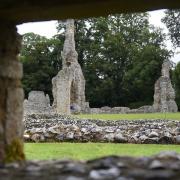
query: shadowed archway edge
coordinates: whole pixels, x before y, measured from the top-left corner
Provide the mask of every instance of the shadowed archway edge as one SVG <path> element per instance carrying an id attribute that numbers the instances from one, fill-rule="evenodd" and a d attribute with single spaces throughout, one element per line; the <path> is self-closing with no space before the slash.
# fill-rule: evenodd
<path id="1" fill-rule="evenodd" d="M 26 22 L 40 21 L 49 20 L 63 19 L 72 18 L 79 18 L 94 17 L 106 15 L 113 13 L 121 13 L 136 12 L 140 12 L 167 8 L 170 9 L 176 8 L 180 8 L 180 0 L 37 0 L 17 0 L 19 1 L 11 0 L 0 0 L 0 19 L 8 20 L 13 21 L 17 24 L 20 24 Z"/>

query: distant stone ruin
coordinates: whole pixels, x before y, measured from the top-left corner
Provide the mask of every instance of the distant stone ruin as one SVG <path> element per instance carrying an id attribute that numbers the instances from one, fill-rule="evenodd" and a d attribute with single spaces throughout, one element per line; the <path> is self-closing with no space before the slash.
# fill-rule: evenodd
<path id="1" fill-rule="evenodd" d="M 131 109 L 127 107 L 107 107 L 109 106 L 98 108 L 90 108 L 89 111 L 90 114 L 110 114 L 129 113 L 144 113 L 163 112 L 177 112 L 178 110 L 177 103 L 176 105 L 175 98 L 175 92 L 172 86 L 170 78 L 170 74 L 171 64 L 169 60 L 165 60 L 162 65 L 161 76 L 156 82 L 155 84 L 154 97 L 154 102 L 152 106 L 143 106 L 136 109 Z"/>
<path id="2" fill-rule="evenodd" d="M 43 114 L 49 113 L 53 111 L 51 105 L 50 107 L 50 102 L 49 95 L 47 94 L 45 95 L 43 91 L 31 91 L 28 96 L 28 99 L 25 99 L 24 102 L 24 113 L 26 114 L 41 113 L 45 113 Z"/>
<path id="3" fill-rule="evenodd" d="M 155 83 L 154 92 L 154 102 L 152 106 L 143 106 L 136 109 L 131 109 L 127 107 L 109 107 L 107 106 L 99 108 L 90 108 L 89 103 L 85 101 L 85 80 L 80 66 L 78 62 L 78 55 L 75 49 L 74 30 L 75 30 L 74 23 L 74 19 L 69 19 L 66 23 L 65 41 L 62 53 L 61 53 L 63 61 L 62 62 L 62 69 L 52 80 L 52 91 L 54 99 L 53 105 L 51 108 L 50 103 L 49 96 L 40 91 L 33 91 L 29 93 L 28 100 L 24 100 L 24 108 L 25 114 L 40 113 L 50 113 L 65 114 L 67 115 L 72 113 L 73 114 L 85 113 L 88 114 L 109 114 L 132 113 L 142 113 L 165 112 L 177 112 L 178 108 L 175 99 L 175 92 L 172 86 L 170 78 L 170 74 L 171 64 L 169 60 L 165 60 L 162 65 L 161 76 Z"/>
<path id="4" fill-rule="evenodd" d="M 138 113 L 153 113 L 154 111 L 153 107 L 151 106 L 146 106 L 148 105 L 144 106 L 143 106 L 136 109 L 131 109 L 128 107 L 109 107 L 107 106 L 99 108 L 89 108 L 89 111 L 84 113 L 95 114 L 123 114 Z"/>
<path id="5" fill-rule="evenodd" d="M 136 109 L 131 109 L 127 107 L 109 107 L 107 106 L 99 108 L 90 108 L 88 103 L 85 100 L 85 80 L 80 66 L 77 60 L 77 52 L 75 51 L 74 34 L 74 20 L 68 20 L 67 23 L 66 38 L 62 54 L 63 60 L 63 69 L 52 79 L 53 87 L 53 94 L 54 98 L 53 107 L 50 106 L 50 101 L 48 95 L 44 96 L 44 92 L 38 91 L 33 91 L 29 93 L 28 100 L 24 100 L 24 106 L 25 114 L 40 113 L 47 113 L 70 114 L 82 113 L 91 114 L 118 114 L 122 113 L 126 114 L 133 113 L 142 113 L 165 112 L 177 112 L 178 108 L 175 101 L 175 92 L 172 86 L 169 72 L 171 67 L 171 63 L 167 60 L 162 64 L 161 77 L 157 80 L 155 84 L 154 97 L 154 102 L 152 106 L 143 106 Z"/>
<path id="6" fill-rule="evenodd" d="M 154 102 L 153 107 L 155 112 L 177 112 L 178 110 L 177 103 L 176 105 L 175 98 L 175 92 L 173 88 L 171 83 L 170 76 L 169 72 L 171 67 L 171 64 L 169 60 L 165 60 L 162 65 L 161 76 L 156 82 L 155 84 L 154 95 Z"/>
<path id="7" fill-rule="evenodd" d="M 85 80 L 80 66 L 78 62 L 78 55 L 75 49 L 74 30 L 75 30 L 74 25 L 74 21 L 73 19 L 69 19 L 66 23 L 66 27 L 65 40 L 64 47 L 62 53 L 62 60 L 63 58 L 62 66 L 63 64 L 62 69 L 52 80 L 53 90 L 52 89 L 54 99 L 53 106 L 54 109 L 56 113 L 63 114 L 70 114 L 72 110 L 73 113 L 78 113 L 84 111 L 89 105 L 85 101 Z"/>

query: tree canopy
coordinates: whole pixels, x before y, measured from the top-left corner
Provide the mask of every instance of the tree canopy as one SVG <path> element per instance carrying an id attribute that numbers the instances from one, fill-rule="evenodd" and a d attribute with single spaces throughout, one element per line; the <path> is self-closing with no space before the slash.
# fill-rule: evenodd
<path id="1" fill-rule="evenodd" d="M 170 53 L 165 47 L 164 43 L 165 36 L 160 29 L 156 28 L 149 24 L 148 17 L 148 13 L 137 13 L 135 14 L 123 14 L 111 15 L 107 17 L 93 18 L 82 20 L 76 20 L 75 23 L 76 31 L 75 35 L 76 49 L 78 53 L 78 60 L 82 68 L 86 81 L 86 95 L 91 107 L 112 106 L 123 106 L 136 107 L 147 104 L 151 104 L 153 100 L 154 86 L 155 81 L 159 78 L 161 70 L 161 66 L 164 59 L 170 58 Z M 43 90 L 51 95 L 51 78 L 56 75 L 61 68 L 61 58 L 60 53 L 62 49 L 64 41 L 64 25 L 60 22 L 57 28 L 59 32 L 56 36 L 50 39 L 33 34 L 34 33 L 25 34 L 23 38 L 23 49 L 21 53 L 21 60 L 23 63 L 25 71 L 25 75 L 23 80 L 23 84 L 27 93 L 31 90 Z"/>
<path id="2" fill-rule="evenodd" d="M 177 10 L 165 10 L 165 15 L 162 21 L 166 26 L 169 32 L 168 35 L 169 36 L 172 43 L 173 43 L 174 49 L 179 48 L 180 46 L 180 9 L 175 9 Z M 173 84 L 175 88 L 176 94 L 176 101 L 178 105 L 179 110 L 180 108 L 180 63 L 178 63 L 175 68 L 172 72 L 172 78 Z"/>
<path id="3" fill-rule="evenodd" d="M 173 71 L 172 74 L 173 83 L 175 88 L 176 94 L 176 102 L 178 106 L 179 110 L 180 108 L 180 62 L 179 62 Z"/>
<path id="4" fill-rule="evenodd" d="M 61 62 L 59 57 L 62 46 L 63 41 L 60 41 L 60 39 L 55 37 L 50 39 L 48 39 L 45 37 L 32 33 L 28 33 L 24 35 L 23 34 L 22 49 L 20 56 L 20 59 L 23 64 L 24 72 L 24 76 L 22 81 L 26 96 L 32 90 L 40 90 L 45 92 L 51 95 L 51 99 L 52 97 L 52 92 L 51 81 L 52 77 L 56 75 L 57 73 L 61 68 Z"/>
<path id="5" fill-rule="evenodd" d="M 166 26 L 169 31 L 169 35 L 174 46 L 176 47 L 180 47 L 180 10 L 176 9 L 177 10 L 166 10 L 165 12 L 165 16 L 162 20 L 163 24 L 164 22 Z"/>

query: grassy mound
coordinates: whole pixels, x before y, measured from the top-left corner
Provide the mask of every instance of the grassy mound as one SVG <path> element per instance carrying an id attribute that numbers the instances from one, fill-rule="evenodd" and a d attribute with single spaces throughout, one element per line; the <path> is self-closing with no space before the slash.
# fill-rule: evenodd
<path id="1" fill-rule="evenodd" d="M 121 120 L 128 119 L 126 120 L 143 119 L 167 119 L 180 120 L 180 114 L 179 112 L 177 113 L 153 113 L 137 114 L 86 114 L 76 115 L 76 117 L 83 118 L 97 119 L 110 120 Z"/>

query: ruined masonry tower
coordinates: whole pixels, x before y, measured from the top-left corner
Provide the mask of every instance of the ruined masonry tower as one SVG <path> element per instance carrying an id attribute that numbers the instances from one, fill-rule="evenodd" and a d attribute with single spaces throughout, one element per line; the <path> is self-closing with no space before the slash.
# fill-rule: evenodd
<path id="1" fill-rule="evenodd" d="M 80 66 L 78 62 L 78 55 L 75 49 L 74 30 L 74 20 L 72 19 L 68 19 L 66 23 L 65 41 L 62 53 L 61 52 L 62 58 L 62 70 L 58 72 L 58 73 L 52 80 L 53 90 L 53 95 L 54 99 L 53 106 L 56 113 L 65 114 L 70 114 L 70 107 L 71 105 L 75 111 L 82 112 L 85 108 L 87 103 L 85 101 L 85 80 Z"/>
<path id="2" fill-rule="evenodd" d="M 153 107 L 156 113 L 157 112 L 177 112 L 178 110 L 177 105 L 175 101 L 175 92 L 172 86 L 170 78 L 170 73 L 169 73 L 171 66 L 171 64 L 169 60 L 165 60 L 162 65 L 161 76 L 156 82 L 155 85 L 154 102 Z"/>

